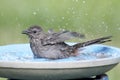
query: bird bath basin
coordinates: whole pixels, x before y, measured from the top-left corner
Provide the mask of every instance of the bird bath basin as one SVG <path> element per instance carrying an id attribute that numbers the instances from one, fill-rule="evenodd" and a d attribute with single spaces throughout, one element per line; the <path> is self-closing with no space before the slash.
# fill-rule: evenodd
<path id="1" fill-rule="evenodd" d="M 80 78 L 84 78 L 99 75 L 104 73 L 108 71 L 118 64 L 120 61 L 120 49 L 118 48 L 113 47 L 104 45 L 97 44 L 95 45 L 91 45 L 80 49 L 81 52 L 82 53 L 75 57 L 70 57 L 65 59 L 51 60 L 42 58 L 36 59 L 34 59 L 33 55 L 29 46 L 29 44 L 16 44 L 12 45 L 0 46 L 0 77 L 10 78 L 15 79 L 32 79 L 36 80 L 37 78 L 38 80 L 45 79 L 43 80 L 50 79 L 56 80 L 61 79 L 69 79 Z M 73 43 L 69 43 L 70 45 Z"/>

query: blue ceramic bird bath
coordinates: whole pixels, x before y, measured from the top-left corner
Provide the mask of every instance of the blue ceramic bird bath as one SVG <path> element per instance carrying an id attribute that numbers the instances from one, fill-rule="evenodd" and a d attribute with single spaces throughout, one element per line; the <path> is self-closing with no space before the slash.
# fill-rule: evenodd
<path id="1" fill-rule="evenodd" d="M 108 71 L 118 64 L 120 61 L 120 49 L 118 48 L 113 47 L 104 45 L 96 44 L 97 45 L 92 45 L 78 49 L 80 50 L 80 54 L 79 55 L 75 57 L 71 57 L 63 59 L 53 60 L 45 59 L 43 58 L 35 59 L 31 50 L 29 46 L 29 44 L 16 44 L 12 45 L 0 46 L 0 77 L 10 78 L 15 79 L 30 79 L 39 80 L 44 79 L 42 80 L 51 79 L 55 80 L 62 79 L 67 79 L 84 78 L 102 74 Z M 71 45 L 74 43 L 68 43 Z"/>

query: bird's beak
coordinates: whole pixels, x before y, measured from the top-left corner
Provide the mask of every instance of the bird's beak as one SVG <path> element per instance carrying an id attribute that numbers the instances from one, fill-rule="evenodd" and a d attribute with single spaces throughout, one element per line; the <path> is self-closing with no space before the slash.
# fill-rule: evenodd
<path id="1" fill-rule="evenodd" d="M 26 30 L 22 31 L 22 34 L 29 34 L 31 32 L 29 30 Z"/>

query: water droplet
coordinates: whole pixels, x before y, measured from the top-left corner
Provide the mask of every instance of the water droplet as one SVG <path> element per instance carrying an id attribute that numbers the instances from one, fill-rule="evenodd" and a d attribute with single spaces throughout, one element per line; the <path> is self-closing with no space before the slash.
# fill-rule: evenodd
<path id="1" fill-rule="evenodd" d="M 38 9 L 35 10 L 40 11 L 39 7 Z"/>
<path id="2" fill-rule="evenodd" d="M 109 31 L 108 30 L 108 26 L 105 26 L 105 32 Z"/>
<path id="3" fill-rule="evenodd" d="M 19 26 L 17 27 L 21 27 L 21 24 L 20 23 L 16 24 Z"/>
<path id="4" fill-rule="evenodd" d="M 86 17 L 88 14 L 89 13 L 85 13 Z"/>
<path id="5" fill-rule="evenodd" d="M 69 11 L 71 8 L 68 8 Z"/>
<path id="6" fill-rule="evenodd" d="M 45 8 L 45 11 L 48 11 L 48 8 Z"/>
<path id="7" fill-rule="evenodd" d="M 51 19 L 52 22 L 54 22 L 54 19 Z"/>
<path id="8" fill-rule="evenodd" d="M 73 8 L 72 6 L 71 10 L 75 9 Z"/>
<path id="9" fill-rule="evenodd" d="M 33 12 L 33 15 L 36 15 L 37 13 L 38 12 Z"/>
<path id="10" fill-rule="evenodd" d="M 120 30 L 120 27 L 117 29 Z"/>
<path id="11" fill-rule="evenodd" d="M 68 25 L 68 23 L 64 24 L 67 25 Z"/>
<path id="12" fill-rule="evenodd" d="M 85 3 L 85 1 L 82 2 Z"/>
<path id="13" fill-rule="evenodd" d="M 75 1 L 78 2 L 78 0 Z"/>
<path id="14" fill-rule="evenodd" d="M 65 19 L 65 17 L 62 17 L 62 19 Z"/>
<path id="15" fill-rule="evenodd" d="M 78 2 L 78 0 L 73 0 L 73 2 Z"/>
<path id="16" fill-rule="evenodd" d="M 65 28 L 65 26 L 61 26 L 64 28 L 60 31 L 66 31 Z"/>
<path id="17" fill-rule="evenodd" d="M 120 24 L 116 24 L 116 26 L 120 26 Z"/>
<path id="18" fill-rule="evenodd" d="M 15 19 L 17 22 L 18 18 L 18 17 L 16 17 Z"/>
<path id="19" fill-rule="evenodd" d="M 72 19 L 68 18 L 68 22 L 69 21 Z"/>
<path id="20" fill-rule="evenodd" d="M 96 35 L 91 35 L 92 38 L 96 37 L 94 36 Z"/>
<path id="21" fill-rule="evenodd" d="M 75 14 L 75 11 L 71 12 L 74 14 Z"/>
<path id="22" fill-rule="evenodd" d="M 99 25 L 99 27 L 102 27 L 102 25 Z"/>
<path id="23" fill-rule="evenodd" d="M 69 14 L 71 12 L 68 11 L 65 13 Z"/>
<path id="24" fill-rule="evenodd" d="M 104 22 L 103 20 L 102 24 L 106 23 Z"/>

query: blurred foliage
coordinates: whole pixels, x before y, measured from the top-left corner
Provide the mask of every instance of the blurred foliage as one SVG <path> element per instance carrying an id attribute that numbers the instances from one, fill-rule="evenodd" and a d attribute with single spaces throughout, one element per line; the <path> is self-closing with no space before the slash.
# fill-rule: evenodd
<path id="1" fill-rule="evenodd" d="M 32 25 L 39 25 L 43 27 L 45 31 L 46 31 L 51 28 L 55 29 L 55 31 L 57 31 L 61 29 L 65 29 L 75 31 L 82 33 L 83 33 L 86 35 L 86 39 L 83 39 L 84 41 L 104 36 L 111 35 L 113 36 L 113 41 L 107 44 L 118 47 L 120 47 L 119 41 L 120 39 L 119 34 L 120 36 L 120 1 L 118 0 L 33 0 L 0 0 L 0 45 L 12 44 L 19 43 L 24 43 L 28 42 L 28 40 L 26 36 L 21 34 L 21 31 L 27 28 Z M 119 80 L 119 78 L 120 78 L 118 74 L 120 74 L 120 70 L 118 70 L 119 65 L 118 67 L 111 71 L 110 76 L 111 80 Z"/>
<path id="2" fill-rule="evenodd" d="M 112 35 L 114 36 L 113 41 L 111 44 L 116 46 L 120 46 L 120 44 L 118 44 L 119 39 L 120 39 L 119 35 L 120 31 L 120 18 L 119 13 L 120 15 L 120 9 L 119 0 L 74 0 L 29 0 L 30 1 L 24 0 L 10 0 L 12 1 L 6 0 L 0 0 L 0 38 L 1 38 L 0 42 L 1 46 L 2 44 L 15 43 L 20 43 L 27 42 L 27 38 L 24 37 L 26 36 L 21 35 L 21 31 L 32 25 L 39 25 L 43 26 L 44 29 L 47 30 L 50 28 L 54 28 L 56 31 L 60 29 L 65 29 L 69 30 L 76 31 L 83 33 L 86 35 L 86 40 L 95 38 L 108 35 Z"/>

